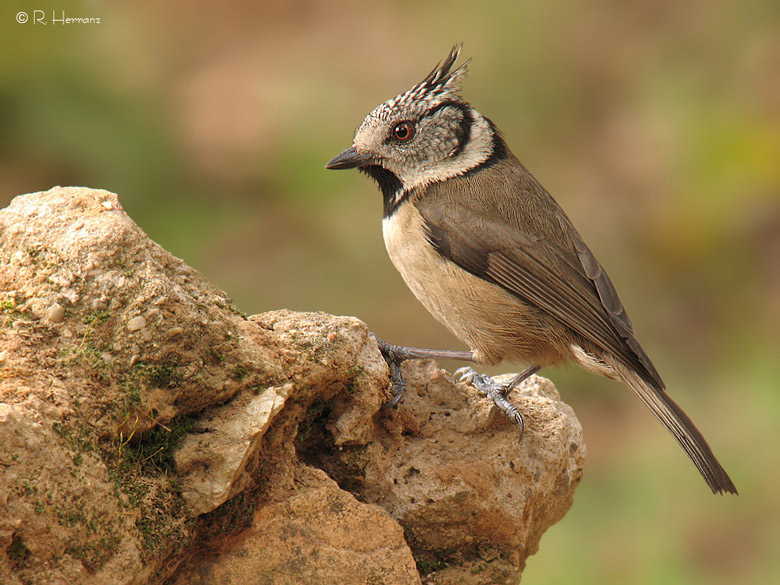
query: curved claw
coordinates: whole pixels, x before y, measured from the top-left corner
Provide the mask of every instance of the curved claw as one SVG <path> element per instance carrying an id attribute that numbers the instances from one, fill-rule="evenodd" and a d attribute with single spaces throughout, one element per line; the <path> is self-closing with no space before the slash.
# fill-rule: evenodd
<path id="1" fill-rule="evenodd" d="M 519 426 L 519 439 L 522 439 L 524 431 L 524 420 L 518 409 L 502 396 L 500 397 L 495 397 L 491 396 L 498 407 L 511 419 Z M 499 404 L 499 402 L 503 402 L 503 404 Z"/>
<path id="2" fill-rule="evenodd" d="M 405 384 L 401 370 L 401 364 L 405 361 L 411 359 L 452 359 L 474 361 L 474 352 L 470 351 L 429 349 L 406 347 L 388 344 L 371 332 L 389 368 L 392 382 L 392 390 L 393 398 L 382 407 L 389 408 L 397 405 L 402 399 L 405 389 Z"/>
<path id="3" fill-rule="evenodd" d="M 466 366 L 459 368 L 453 373 L 458 377 L 459 382 L 471 383 L 478 374 L 473 368 Z"/>
<path id="4" fill-rule="evenodd" d="M 495 385 L 491 378 L 484 374 L 482 374 L 470 367 L 466 366 L 467 367 L 462 367 L 455 371 L 455 374 L 459 376 L 459 381 L 470 384 L 485 395 L 486 393 L 485 388 L 490 387 Z"/>
<path id="5" fill-rule="evenodd" d="M 400 360 L 389 351 L 386 354 L 383 350 L 383 355 L 388 366 L 392 383 L 392 390 L 393 398 L 382 406 L 383 410 L 395 407 L 402 399 L 404 395 L 406 385 L 402 375 L 401 364 L 403 360 Z"/>
<path id="6" fill-rule="evenodd" d="M 506 397 L 506 393 L 513 387 L 497 383 L 487 376 L 476 371 L 470 367 L 462 367 L 455 371 L 455 375 L 459 376 L 459 381 L 470 384 L 482 394 L 493 401 L 496 407 L 517 424 L 519 428 L 520 438 L 522 438 L 524 427 L 523 417 L 517 408 Z"/>
<path id="7" fill-rule="evenodd" d="M 399 392 L 395 393 L 395 385 L 393 389 L 394 393 L 393 398 L 389 401 L 385 403 L 380 407 L 383 409 L 389 409 L 394 407 L 400 402 L 404 395 L 403 389 Z"/>

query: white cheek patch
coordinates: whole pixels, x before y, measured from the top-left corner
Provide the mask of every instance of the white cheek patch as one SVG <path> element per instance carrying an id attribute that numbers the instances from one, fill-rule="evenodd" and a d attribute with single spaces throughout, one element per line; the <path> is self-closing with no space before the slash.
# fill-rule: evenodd
<path id="1" fill-rule="evenodd" d="M 469 141 L 457 155 L 443 161 L 436 161 L 435 164 L 414 169 L 391 169 L 402 181 L 407 192 L 417 188 L 422 188 L 433 183 L 443 181 L 461 175 L 485 162 L 492 155 L 494 134 L 487 121 L 479 113 L 472 109 L 473 121 Z M 457 146 L 452 152 L 457 152 Z"/>

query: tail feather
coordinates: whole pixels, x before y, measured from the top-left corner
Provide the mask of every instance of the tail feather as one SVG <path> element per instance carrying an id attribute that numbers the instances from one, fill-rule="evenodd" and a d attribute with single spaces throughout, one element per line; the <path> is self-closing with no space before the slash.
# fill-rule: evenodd
<path id="1" fill-rule="evenodd" d="M 661 387 L 644 380 L 637 374 L 621 364 L 614 363 L 609 365 L 617 372 L 620 379 L 631 388 L 674 437 L 686 452 L 714 493 L 728 493 L 737 494 L 737 489 L 725 470 L 717 460 L 707 442 L 691 420 L 682 409 Z"/>

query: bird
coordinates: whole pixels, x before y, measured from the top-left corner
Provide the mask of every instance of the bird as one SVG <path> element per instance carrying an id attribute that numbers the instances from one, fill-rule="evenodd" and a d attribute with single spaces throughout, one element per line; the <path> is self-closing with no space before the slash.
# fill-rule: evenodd
<path id="1" fill-rule="evenodd" d="M 660 375 L 635 336 L 633 325 L 610 278 L 560 206 L 511 151 L 498 127 L 461 97 L 461 86 L 471 60 L 454 67 L 462 48 L 459 43 L 419 84 L 374 108 L 355 131 L 352 145 L 327 163 L 326 169 L 358 169 L 375 181 L 383 197 L 383 238 L 389 257 L 416 298 L 439 321 L 469 347 L 470 351 L 411 348 L 376 341 L 389 364 L 395 395 L 389 404 L 395 405 L 402 397 L 403 385 L 400 364 L 407 359 L 459 359 L 481 365 L 495 365 L 505 361 L 530 365 L 507 384 L 501 384 L 469 367 L 458 370 L 464 380 L 492 399 L 497 407 L 524 427 L 521 413 L 506 397 L 509 390 L 539 369 L 572 362 L 593 373 L 623 382 L 640 398 L 687 453 L 713 493 L 737 493 L 736 487 L 693 422 L 667 393 Z"/>

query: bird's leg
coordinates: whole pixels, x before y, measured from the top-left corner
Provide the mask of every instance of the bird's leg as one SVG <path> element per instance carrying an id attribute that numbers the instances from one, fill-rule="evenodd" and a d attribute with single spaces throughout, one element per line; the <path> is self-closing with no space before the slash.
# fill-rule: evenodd
<path id="1" fill-rule="evenodd" d="M 405 384 L 400 365 L 405 361 L 411 359 L 452 359 L 474 362 L 474 351 L 445 350 L 414 348 L 388 344 L 372 333 L 384 358 L 388 365 L 393 385 L 392 390 L 393 398 L 382 407 L 389 408 L 396 406 L 402 398 L 405 391 Z M 540 369 L 539 365 L 533 365 L 526 368 L 505 384 L 497 383 L 487 376 L 478 372 L 469 366 L 458 369 L 455 373 L 460 376 L 460 380 L 469 383 L 482 394 L 491 399 L 502 412 L 518 424 L 521 438 L 524 430 L 524 420 L 518 409 L 507 400 L 506 395 L 522 382 Z"/>
<path id="2" fill-rule="evenodd" d="M 382 408 L 390 408 L 398 404 L 402 398 L 405 391 L 405 383 L 402 375 L 401 364 L 405 361 L 411 359 L 451 359 L 467 361 L 474 361 L 473 351 L 442 350 L 414 348 L 388 344 L 372 333 L 377 342 L 379 349 L 388 365 L 393 385 L 392 390 L 393 398 Z"/>
<path id="3" fill-rule="evenodd" d="M 489 377 L 476 371 L 470 367 L 459 368 L 455 373 L 460 376 L 460 381 L 466 382 L 470 384 L 481 393 L 492 400 L 496 406 L 507 416 L 519 425 L 521 439 L 524 428 L 524 423 L 522 415 L 516 407 L 507 400 L 506 395 L 518 385 L 541 368 L 537 364 L 526 368 L 505 384 L 499 384 Z"/>
<path id="4" fill-rule="evenodd" d="M 510 393 L 516 387 L 532 375 L 536 373 L 540 369 L 540 365 L 531 365 L 526 368 L 522 371 L 514 376 L 505 386 L 505 394 Z"/>

